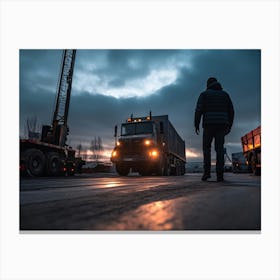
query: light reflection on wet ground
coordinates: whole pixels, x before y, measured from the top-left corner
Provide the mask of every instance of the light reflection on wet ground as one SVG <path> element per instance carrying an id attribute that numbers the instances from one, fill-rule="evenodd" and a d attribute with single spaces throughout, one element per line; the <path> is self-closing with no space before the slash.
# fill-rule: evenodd
<path id="1" fill-rule="evenodd" d="M 137 208 L 124 213 L 112 222 L 101 223 L 91 229 L 96 230 L 124 230 L 128 231 L 132 230 L 159 231 L 171 230 L 175 231 L 182 230 L 261 230 L 260 193 L 260 189 L 256 188 L 252 189 L 250 187 L 245 189 L 232 187 L 223 188 L 208 190 L 191 193 L 187 196 L 179 197 L 169 200 L 157 201 L 142 205 Z"/>
<path id="2" fill-rule="evenodd" d="M 121 185 L 121 183 L 112 181 L 112 182 L 105 183 L 104 186 L 107 188 L 112 188 L 117 187 Z"/>
<path id="3" fill-rule="evenodd" d="M 136 176 L 126 177 L 111 176 L 105 177 L 88 176 L 71 179 L 65 178 L 48 178 L 22 180 L 20 187 L 21 229 L 50 229 L 95 230 L 152 230 L 225 229 L 260 229 L 260 177 L 255 177 L 248 174 L 237 175 L 233 174 L 225 174 L 226 181 L 222 183 L 215 182 L 215 178 L 209 182 L 201 182 L 200 178 L 201 174 L 187 174 L 181 177 L 159 177 L 155 176 L 147 177 Z"/>
<path id="4" fill-rule="evenodd" d="M 123 217 L 119 220 L 108 225 L 104 224 L 99 225 L 96 229 L 103 230 L 170 230 L 176 228 L 180 228 L 180 223 L 176 212 L 174 208 L 174 201 L 169 200 L 167 201 L 158 201 L 141 206 L 134 211 L 130 211 Z"/>

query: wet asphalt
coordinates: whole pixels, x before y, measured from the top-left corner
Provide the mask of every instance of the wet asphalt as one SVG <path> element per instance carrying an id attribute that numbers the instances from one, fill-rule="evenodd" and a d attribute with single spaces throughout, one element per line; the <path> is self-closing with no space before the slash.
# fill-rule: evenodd
<path id="1" fill-rule="evenodd" d="M 201 182 L 201 174 L 197 173 L 166 177 L 151 176 L 145 177 L 140 176 L 136 173 L 123 178 L 115 174 L 103 174 L 83 174 L 72 177 L 44 178 L 20 178 L 20 214 L 19 229 L 23 231 L 39 230 L 50 231 L 55 230 L 105 232 L 142 232 L 165 231 L 170 232 L 205 231 L 223 231 L 238 230 L 257 231 L 261 230 L 261 177 L 250 174 L 241 174 L 225 173 L 225 182 L 216 182 L 215 174 L 206 182 Z"/>

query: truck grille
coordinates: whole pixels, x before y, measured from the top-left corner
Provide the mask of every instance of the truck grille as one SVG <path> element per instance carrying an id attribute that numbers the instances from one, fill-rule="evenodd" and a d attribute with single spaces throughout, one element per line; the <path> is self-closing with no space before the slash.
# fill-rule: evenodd
<path id="1" fill-rule="evenodd" d="M 124 141 L 123 141 L 122 145 L 121 150 L 122 155 L 126 156 L 131 155 L 142 155 L 143 153 L 143 140 L 135 139 L 128 139 Z"/>

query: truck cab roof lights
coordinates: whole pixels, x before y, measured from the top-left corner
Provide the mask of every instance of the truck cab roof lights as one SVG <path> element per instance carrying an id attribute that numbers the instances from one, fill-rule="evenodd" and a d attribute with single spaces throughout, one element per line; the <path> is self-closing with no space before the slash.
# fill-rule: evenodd
<path id="1" fill-rule="evenodd" d="M 136 118 L 132 118 L 132 117 L 129 118 L 125 121 L 129 123 L 130 122 L 138 122 L 147 121 L 151 121 L 152 117 L 151 119 L 151 116 L 147 116 L 147 117 Z"/>

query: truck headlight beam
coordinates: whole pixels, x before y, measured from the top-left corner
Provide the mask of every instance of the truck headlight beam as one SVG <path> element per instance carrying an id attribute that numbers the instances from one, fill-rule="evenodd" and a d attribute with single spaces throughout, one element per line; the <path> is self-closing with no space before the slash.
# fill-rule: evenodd
<path id="1" fill-rule="evenodd" d="M 153 158 L 157 158 L 159 156 L 159 152 L 156 150 L 152 150 L 149 152 L 149 156 Z"/>
<path id="2" fill-rule="evenodd" d="M 151 144 L 151 140 L 145 140 L 144 143 L 146 146 L 150 146 Z"/>

